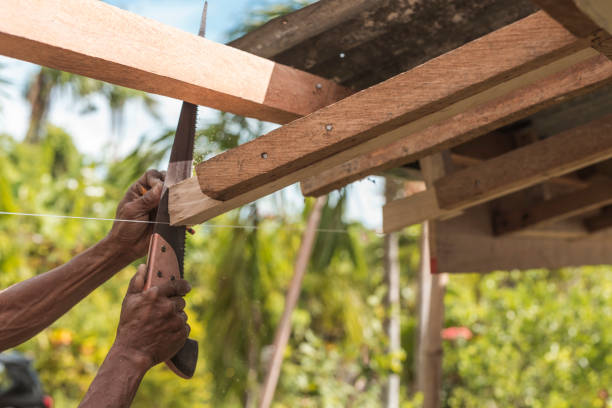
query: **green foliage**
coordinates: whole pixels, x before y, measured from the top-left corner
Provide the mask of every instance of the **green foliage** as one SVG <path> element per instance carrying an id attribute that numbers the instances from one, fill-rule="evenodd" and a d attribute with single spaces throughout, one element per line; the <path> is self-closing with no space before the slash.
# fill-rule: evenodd
<path id="1" fill-rule="evenodd" d="M 612 298 L 612 281 L 609 267 L 593 268 L 574 268 L 552 271 L 538 270 L 526 272 L 498 273 L 485 276 L 453 277 L 446 300 L 448 325 L 468 325 L 474 332 L 474 339 L 445 345 L 445 389 L 448 406 L 475 407 L 604 407 L 612 403 L 608 396 L 611 379 L 612 332 L 609 320 Z"/>

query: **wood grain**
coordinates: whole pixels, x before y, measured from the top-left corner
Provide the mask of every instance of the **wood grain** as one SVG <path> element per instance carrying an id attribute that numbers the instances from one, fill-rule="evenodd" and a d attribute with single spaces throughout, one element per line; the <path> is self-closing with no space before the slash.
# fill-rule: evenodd
<path id="1" fill-rule="evenodd" d="M 509 91 L 534 82 L 547 76 L 554 72 L 562 70 L 580 61 L 584 61 L 598 54 L 593 49 L 587 49 L 535 70 L 466 99 L 460 101 L 443 110 L 424 117 L 399 128 L 363 143 L 321 160 L 311 165 L 286 174 L 280 178 L 226 201 L 215 200 L 201 192 L 197 176 L 170 188 L 170 212 L 172 225 L 184 225 L 195 224 L 206 221 L 232 209 L 236 208 L 265 196 L 356 157 L 378 149 L 396 140 L 408 132 L 417 132 L 444 119 L 466 110 L 473 106 L 492 100 Z"/>
<path id="2" fill-rule="evenodd" d="M 357 16 L 362 12 L 381 4 L 379 0 L 322 0 L 289 14 L 274 19 L 242 37 L 229 43 L 228 45 L 266 58 L 270 58 L 308 39 L 326 31 Z"/>
<path id="3" fill-rule="evenodd" d="M 196 170 L 202 190 L 208 196 L 221 200 L 227 200 L 264 185 L 334 154 L 388 133 L 421 118 L 441 112 L 436 122 L 452 115 L 444 108 L 502 84 L 507 84 L 521 75 L 545 66 L 551 66 L 562 58 L 580 54 L 577 63 L 592 55 L 579 53 L 587 47 L 585 42 L 577 39 L 543 12 L 535 14 L 380 84 L 356 94 L 243 145 L 214 157 L 198 166 Z M 518 87 L 526 83 L 513 83 L 513 87 Z M 466 101 L 466 108 L 476 101 Z M 398 140 L 396 136 L 386 141 Z M 506 89 L 504 94 L 516 88 Z"/>
<path id="4" fill-rule="evenodd" d="M 612 203 L 612 181 L 598 182 L 589 187 L 571 193 L 545 200 L 525 208 L 516 208 L 510 211 L 498 212 L 494 214 L 493 221 L 494 233 L 499 236 L 520 231 L 535 226 L 554 223 L 561 220 L 566 219 L 601 208 Z"/>
<path id="5" fill-rule="evenodd" d="M 490 132 L 498 128 L 512 123 L 565 99 L 593 90 L 612 81 L 612 62 L 602 56 L 598 56 L 523 88 L 517 90 L 489 103 L 475 107 L 440 123 L 408 136 L 388 146 L 346 162 L 302 181 L 302 193 L 306 196 L 317 196 L 326 194 L 361 178 L 412 162 L 420 154 L 426 154 L 434 148 L 449 148 Z"/>
<path id="6" fill-rule="evenodd" d="M 448 176 L 436 182 L 435 186 L 440 207 L 449 210 L 458 209 L 495 198 L 526 187 L 612 157 L 612 114 L 600 119 L 541 141 L 526 146 Z"/>
<path id="7" fill-rule="evenodd" d="M 457 172 L 440 179 L 434 184 L 434 188 L 413 196 L 387 204 L 383 209 L 383 231 L 391 232 L 425 220 L 438 219 L 459 210 L 465 209 L 539 183 L 589 165 L 612 157 L 612 114 L 601 119 L 527 146 L 512 151 L 508 153 Z"/>
<path id="8" fill-rule="evenodd" d="M 310 113 L 348 95 L 348 91 L 333 82 L 176 29 L 95 0 L 1 0 L 0 8 L 0 54 L 144 91 L 171 97 L 241 115 L 279 123 L 285 123 Z"/>

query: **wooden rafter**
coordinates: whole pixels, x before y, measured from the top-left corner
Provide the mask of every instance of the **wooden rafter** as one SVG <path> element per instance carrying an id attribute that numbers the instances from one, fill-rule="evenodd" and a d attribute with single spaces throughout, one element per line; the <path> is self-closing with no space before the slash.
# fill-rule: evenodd
<path id="1" fill-rule="evenodd" d="M 175 98 L 246 116 L 279 123 L 286 123 L 330 104 L 349 94 L 347 90 L 333 82 L 176 29 L 95 0 L 1 0 L 0 6 L 0 54 L 128 87 Z"/>
<path id="2" fill-rule="evenodd" d="M 383 228 L 385 232 L 395 231 L 409 225 L 432 219 L 438 219 L 456 211 L 468 208 L 555 177 L 612 157 L 612 114 L 603 118 L 541 141 L 523 147 L 444 177 L 435 183 L 434 188 L 408 198 L 391 202 L 384 207 Z"/>
<path id="3" fill-rule="evenodd" d="M 493 221 L 494 234 L 498 235 L 502 235 L 519 231 L 540 225 L 549 224 L 566 219 L 598 209 L 606 206 L 612 204 L 612 182 L 608 181 L 601 181 L 595 183 L 587 188 L 578 190 L 574 192 L 542 201 L 525 208 L 516 208 L 510 211 L 496 212 Z"/>
<path id="4" fill-rule="evenodd" d="M 403 138 L 392 144 L 339 165 L 302 181 L 301 185 L 303 194 L 307 196 L 319 196 L 372 174 L 376 174 L 414 161 L 422 153 L 426 153 L 434 148 L 447 148 L 487 133 L 545 108 L 561 100 L 581 94 L 608 83 L 612 80 L 612 63 L 606 57 L 598 56 L 533 84 L 510 93 L 490 103 L 473 108 L 450 119 Z"/>
<path id="5" fill-rule="evenodd" d="M 461 112 L 476 104 L 486 102 L 543 77 L 593 56 L 586 42 L 577 39 L 544 13 L 537 13 L 518 22 L 479 39 L 407 72 L 352 96 L 243 145 L 219 155 L 199 165 L 196 169 L 202 190 L 207 195 L 215 199 L 228 200 L 283 177 L 287 173 L 306 167 L 322 159 L 373 139 L 377 139 L 382 145 L 396 140 L 410 131 L 414 132 Z M 514 80 L 521 75 L 531 73 L 542 67 L 536 78 Z M 462 106 L 455 110 L 448 107 L 459 102 Z M 421 122 L 421 126 L 414 126 L 418 119 L 430 119 Z M 343 161 L 356 156 L 347 155 Z"/>
<path id="6" fill-rule="evenodd" d="M 533 0 L 534 2 L 558 21 L 571 32 L 578 37 L 588 39 L 591 43 L 593 47 L 605 55 L 612 59 L 612 3 L 608 0 Z"/>
<path id="7" fill-rule="evenodd" d="M 267 58 L 271 58 L 304 41 L 351 19 L 364 11 L 380 5 L 380 0 L 321 0 L 280 18 L 273 19 L 259 28 L 228 44 L 233 47 Z"/>
<path id="8" fill-rule="evenodd" d="M 196 171 L 199 180 L 185 181 L 171 188 L 170 199 L 171 223 L 176 224 L 199 223 L 264 196 L 322 171 L 393 142 L 410 132 L 416 132 L 467 110 L 476 105 L 482 104 L 598 55 L 584 40 L 577 39 L 544 13 L 537 13 L 529 17 L 486 36 L 383 83 L 358 93 L 250 142 L 219 155 L 197 166 Z"/>

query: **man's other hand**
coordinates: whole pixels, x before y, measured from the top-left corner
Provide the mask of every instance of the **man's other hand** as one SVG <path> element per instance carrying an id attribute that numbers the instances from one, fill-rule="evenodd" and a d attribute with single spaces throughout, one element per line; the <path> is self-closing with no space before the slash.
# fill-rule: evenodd
<path id="1" fill-rule="evenodd" d="M 128 355 L 141 361 L 145 371 L 159 363 L 168 360 L 176 354 L 184 344 L 190 332 L 190 327 L 187 323 L 187 316 L 184 310 L 185 302 L 182 296 L 189 292 L 190 286 L 186 281 L 181 279 L 167 282 L 163 285 L 145 290 L 146 265 L 140 265 L 137 273 L 132 279 L 123 302 L 117 334 L 113 348 L 121 350 L 121 354 Z"/>
<path id="2" fill-rule="evenodd" d="M 116 214 L 116 219 L 123 220 L 153 221 L 160 201 L 166 172 L 160 172 L 156 170 L 149 170 L 137 181 L 131 186 L 118 206 Z M 153 230 L 152 224 L 115 221 L 108 237 L 109 241 L 120 248 L 131 261 L 145 256 L 149 245 L 149 241 Z"/>

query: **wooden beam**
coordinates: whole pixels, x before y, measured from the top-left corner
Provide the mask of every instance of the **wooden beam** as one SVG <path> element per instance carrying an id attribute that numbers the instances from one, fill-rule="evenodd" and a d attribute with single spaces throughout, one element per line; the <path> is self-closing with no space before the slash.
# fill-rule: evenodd
<path id="1" fill-rule="evenodd" d="M 586 180 L 581 179 L 575 174 L 568 174 L 558 177 L 554 177 L 546 181 L 555 184 L 566 186 L 579 187 L 588 187 L 590 183 Z M 451 153 L 451 158 L 454 164 L 464 167 L 467 167 L 482 163 L 485 160 L 467 156 Z"/>
<path id="2" fill-rule="evenodd" d="M 462 170 L 440 179 L 435 183 L 434 188 L 413 196 L 387 204 L 384 208 L 383 227 L 385 232 L 394 231 L 421 221 L 441 218 L 455 211 L 464 209 L 539 183 L 589 165 L 612 157 L 612 114 L 601 119 L 527 146 L 520 148 L 477 165 Z"/>
<path id="3" fill-rule="evenodd" d="M 245 144 L 214 157 L 200 164 L 196 169 L 202 191 L 213 199 L 228 200 L 277 180 L 286 174 L 306 167 L 325 158 L 368 141 L 376 139 L 381 146 L 464 111 L 477 104 L 487 102 L 513 90 L 592 57 L 594 50 L 587 48 L 586 42 L 575 37 L 544 13 L 538 13 L 481 38 L 405 73 L 358 93 Z M 356 149 L 342 159 L 347 160 L 364 153 Z"/>
<path id="4" fill-rule="evenodd" d="M 612 181 L 598 182 L 589 187 L 558 197 L 545 200 L 525 208 L 514 209 L 510 211 L 500 212 L 495 213 L 493 219 L 493 225 L 494 233 L 499 236 L 523 230 L 532 227 L 549 224 L 566 219 L 601 208 L 612 203 Z"/>
<path id="5" fill-rule="evenodd" d="M 271 58 L 305 41 L 355 17 L 364 11 L 380 5 L 380 0 L 321 0 L 294 12 L 274 19 L 242 37 L 227 44 L 231 46 L 265 58 Z"/>
<path id="6" fill-rule="evenodd" d="M 602 231 L 608 229 L 612 228 L 612 208 L 608 207 L 604 207 L 600 213 L 600 214 L 587 218 L 583 222 L 584 226 L 589 233 L 594 233 Z"/>
<path id="7" fill-rule="evenodd" d="M 549 238 L 542 236 L 531 236 L 512 234 L 495 238 L 492 232 L 491 215 L 487 204 L 466 210 L 465 214 L 451 220 L 437 222 L 438 227 L 437 244 L 439 269 L 451 273 L 464 273 L 521 270 L 537 268 L 555 268 L 590 265 L 608 265 L 612 263 L 612 231 L 606 231 L 588 236 L 584 230 L 583 236 L 579 238 L 580 223 L 576 224 L 577 236 L 569 236 L 563 239 L 557 237 Z M 556 226 L 575 220 L 567 220 L 551 226 Z"/>
<path id="8" fill-rule="evenodd" d="M 484 134 L 528 116 L 553 104 L 612 82 L 612 63 L 606 57 L 598 56 L 533 84 L 510 93 L 488 104 L 477 106 L 450 119 L 425 129 L 420 132 L 409 135 L 392 144 L 334 167 L 301 182 L 302 191 L 305 196 L 316 196 L 323 195 L 369 175 L 379 173 L 412 162 L 422 153 L 426 154 L 433 149 L 448 148 Z"/>
<path id="9" fill-rule="evenodd" d="M 1 0 L 0 8 L 0 54 L 144 91 L 171 97 L 241 115 L 279 123 L 285 123 L 310 113 L 348 95 L 349 91 L 333 82 L 176 29 L 95 0 Z"/>
<path id="10" fill-rule="evenodd" d="M 591 43 L 593 47 L 605 55 L 612 59 L 612 6 L 609 0 L 533 0 L 534 2 L 558 21 L 571 32 L 578 37 L 588 39 Z"/>

